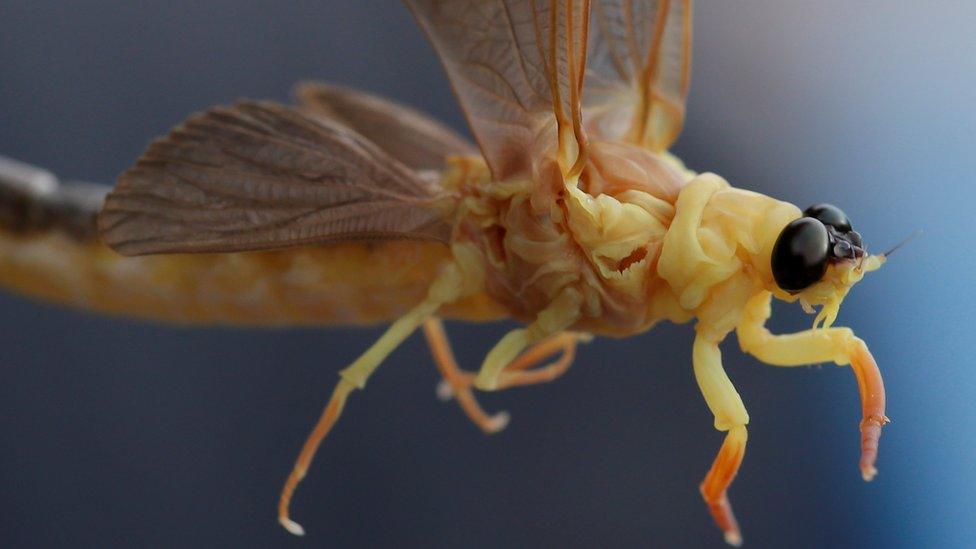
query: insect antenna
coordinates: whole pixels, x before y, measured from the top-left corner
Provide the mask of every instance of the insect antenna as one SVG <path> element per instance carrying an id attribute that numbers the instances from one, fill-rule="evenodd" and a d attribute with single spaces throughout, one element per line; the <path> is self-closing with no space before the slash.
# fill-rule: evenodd
<path id="1" fill-rule="evenodd" d="M 879 255 L 887 258 L 896 251 L 903 246 L 924 232 L 920 229 L 917 230 L 897 244 L 887 251 Z"/>

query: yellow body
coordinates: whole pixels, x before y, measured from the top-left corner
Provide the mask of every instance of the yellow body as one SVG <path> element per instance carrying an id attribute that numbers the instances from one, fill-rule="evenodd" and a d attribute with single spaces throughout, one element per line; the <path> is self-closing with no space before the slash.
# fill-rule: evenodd
<path id="1" fill-rule="evenodd" d="M 483 289 L 441 307 L 439 317 L 477 321 L 496 320 L 508 316 L 530 320 L 561 292 L 569 290 L 582 296 L 573 329 L 626 337 L 664 319 L 682 323 L 703 312 L 716 317 L 716 300 L 704 302 L 715 286 L 745 288 L 745 281 L 732 282 L 736 273 L 762 271 L 764 281 L 772 281 L 767 268 L 751 260 L 767 254 L 771 240 L 758 241 L 754 235 L 773 235 L 800 212 L 793 206 L 753 193 L 732 188 L 716 176 L 705 174 L 684 185 L 694 174 L 686 171 L 672 158 L 609 146 L 600 159 L 615 166 L 616 173 L 592 178 L 591 186 L 601 185 L 598 197 L 568 186 L 563 210 L 550 218 L 535 210 L 535 204 L 547 205 L 546 197 L 532 196 L 533 182 L 493 185 L 480 158 L 451 158 L 442 183 L 461 192 L 457 242 L 478 247 L 476 268 L 485 272 Z M 451 250 L 441 243 L 420 241 L 354 242 L 259 252 L 122 257 L 97 241 L 79 241 L 55 231 L 22 235 L 0 233 L 0 284 L 19 293 L 99 312 L 181 323 L 285 326 L 290 325 L 359 325 L 394 321 L 422 301 L 440 266 L 451 260 Z M 678 178 L 676 184 L 655 187 L 654 174 L 638 163 L 605 157 L 626 154 Z M 559 193 L 558 182 L 546 189 Z M 594 173 L 607 170 L 594 163 Z"/>
<path id="2" fill-rule="evenodd" d="M 885 258 L 839 254 L 827 228 L 821 279 L 793 295 L 778 288 L 769 264 L 780 234 L 786 249 L 800 244 L 783 228 L 801 216 L 799 207 L 734 187 L 715 174 L 693 174 L 666 151 L 681 130 L 690 75 L 691 2 L 479 2 L 412 0 L 406 2 L 439 55 L 481 151 L 419 113 L 376 97 L 329 86 L 310 88 L 300 109 L 250 101 L 196 115 L 153 144 L 106 198 L 97 225 L 106 242 L 125 254 L 247 250 L 345 240 L 341 243 L 248 253 L 121 257 L 98 242 L 76 240 L 52 231 L 0 236 L 0 283 L 19 292 L 98 311 L 176 322 L 273 325 L 352 325 L 391 322 L 381 337 L 345 369 L 285 484 L 278 506 L 279 522 L 293 534 L 304 532 L 288 515 L 291 496 L 354 389 L 361 389 L 386 357 L 417 329 L 423 328 L 447 389 L 440 395 L 455 398 L 474 423 L 489 434 L 504 427 L 508 416 L 485 414 L 471 393 L 553 380 L 569 367 L 577 343 L 595 334 L 623 338 L 646 331 L 660 321 L 697 321 L 692 357 L 695 379 L 725 441 L 699 489 L 729 544 L 742 543 L 726 492 L 745 454 L 749 415 L 721 363 L 720 342 L 735 331 L 743 350 L 772 365 L 792 366 L 830 360 L 853 367 L 862 398 L 861 473 L 872 478 L 885 405 L 881 375 L 865 344 L 848 329 L 831 327 L 848 289 Z M 70 226 L 71 203 L 54 200 L 52 175 L 13 167 L 0 223 L 25 227 Z M 480 321 L 513 318 L 524 324 L 501 337 L 474 375 L 456 364 L 440 318 Z M 765 327 L 773 297 L 820 309 L 811 331 L 774 336 Z M 356 236 L 432 238 L 437 242 L 347 240 Z M 533 367 L 559 351 L 563 356 L 551 365 Z"/>
<path id="3" fill-rule="evenodd" d="M 452 244 L 419 241 L 353 242 L 260 252 L 122 257 L 95 240 L 81 241 L 54 231 L 22 235 L 0 234 L 0 284 L 20 293 L 101 312 L 192 324 L 297 325 L 357 325 L 394 321 L 384 335 L 357 360 L 340 372 L 340 381 L 288 480 L 279 503 L 279 521 L 294 534 L 303 530 L 287 516 L 291 494 L 307 470 L 318 444 L 338 418 L 350 392 L 363 386 L 385 357 L 421 325 L 425 328 L 446 381 L 474 421 L 488 433 L 503 428 L 508 416 L 487 417 L 474 401 L 469 387 L 490 390 L 548 380 L 566 370 L 580 331 L 624 338 L 648 329 L 661 320 L 681 322 L 697 319 L 693 358 L 695 376 L 718 430 L 727 432 L 725 441 L 700 490 L 730 544 L 741 540 L 725 494 L 744 454 L 749 417 L 739 395 L 722 368 L 719 342 L 736 330 L 742 349 L 771 364 L 790 366 L 829 360 L 854 367 L 863 400 L 861 472 L 867 480 L 873 476 L 880 428 L 885 422 L 883 385 L 867 346 L 847 328 L 829 328 L 848 289 L 884 260 L 874 255 L 859 264 L 832 264 L 823 280 L 794 296 L 777 288 L 770 269 L 770 252 L 783 227 L 801 215 L 797 207 L 760 194 L 735 188 L 716 175 L 689 173 L 675 158 L 629 145 L 591 143 L 586 165 L 577 178 L 564 179 L 554 163 L 536 173 L 537 180 L 491 182 L 485 163 L 476 157 L 451 157 L 440 182 L 457 196 Z M 437 317 L 481 321 L 512 317 L 527 323 L 503 337 L 487 355 L 476 377 L 464 382 L 446 344 Z M 816 321 L 824 328 L 783 336 L 772 335 L 764 326 L 772 297 L 823 307 Z M 520 373 L 518 363 L 530 364 L 558 347 L 564 349 L 563 365 Z"/>
<path id="4" fill-rule="evenodd" d="M 740 303 L 773 280 L 764 262 L 780 228 L 800 213 L 794 206 L 730 186 L 715 175 L 689 173 L 674 159 L 616 145 L 600 148 L 588 184 L 597 196 L 567 185 L 561 211 L 539 212 L 535 204 L 548 209 L 548 197 L 532 195 L 533 181 L 492 184 L 482 160 L 471 157 L 451 158 L 443 185 L 461 192 L 456 244 L 469 244 L 479 249 L 470 268 L 485 271 L 483 288 L 439 309 L 439 317 L 478 321 L 496 320 L 508 316 L 530 321 L 561 292 L 579 294 L 578 310 L 566 315 L 577 319 L 569 328 L 623 337 L 646 329 L 661 319 L 682 322 L 701 315 L 721 324 L 733 290 L 740 294 L 730 300 Z M 393 321 L 421 302 L 437 271 L 453 254 L 441 243 L 420 241 L 352 242 L 260 252 L 123 257 L 96 241 L 80 241 L 53 231 L 23 235 L 0 234 L 0 284 L 19 293 L 100 312 L 179 323 L 253 325 L 361 325 Z M 556 179 L 546 191 L 559 194 L 561 185 Z M 669 178 L 676 180 L 663 186 L 653 178 Z M 720 291 L 724 298 L 705 300 Z M 614 166 L 610 174 L 600 162 Z"/>
<path id="5" fill-rule="evenodd" d="M 293 325 L 359 325 L 390 321 L 402 315 L 422 300 L 439 264 L 446 260 L 450 251 L 440 243 L 397 241 L 377 243 L 349 243 L 264 252 L 123 257 L 98 242 L 80 242 L 56 232 L 23 236 L 0 234 L 0 284 L 18 293 L 100 312 L 178 323 L 284 326 Z M 491 320 L 505 314 L 485 296 L 472 296 L 444 309 L 445 316 L 469 320 Z"/>

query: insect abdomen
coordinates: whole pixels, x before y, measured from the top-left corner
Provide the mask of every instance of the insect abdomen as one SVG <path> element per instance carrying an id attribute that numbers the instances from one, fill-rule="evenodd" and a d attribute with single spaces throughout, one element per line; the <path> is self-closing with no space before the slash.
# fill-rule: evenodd
<path id="1" fill-rule="evenodd" d="M 394 241 L 378 243 L 349 243 L 263 252 L 122 257 L 94 239 L 79 240 L 54 230 L 40 234 L 20 235 L 4 232 L 0 237 L 0 284 L 18 293 L 105 313 L 182 323 L 256 325 L 362 325 L 395 319 L 422 300 L 439 265 L 449 254 L 443 244 L 409 241 Z M 445 316 L 476 320 L 496 319 L 502 312 L 485 296 L 478 296 L 446 309 Z"/>
<path id="2" fill-rule="evenodd" d="M 265 325 L 316 325 L 369 324 L 396 319 L 422 300 L 440 265 L 449 257 L 448 247 L 438 242 L 405 241 L 361 241 L 260 252 L 123 257 L 102 244 L 94 223 L 108 188 L 97 184 L 62 184 L 49 172 L 0 156 L 0 285 L 22 294 L 100 312 L 182 323 Z M 443 310 L 444 316 L 474 320 L 497 318 L 503 314 L 499 307 L 482 294 Z"/>

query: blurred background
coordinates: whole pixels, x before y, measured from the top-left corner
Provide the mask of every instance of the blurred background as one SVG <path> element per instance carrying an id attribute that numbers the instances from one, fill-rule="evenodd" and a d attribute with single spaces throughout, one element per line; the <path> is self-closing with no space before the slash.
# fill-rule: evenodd
<path id="1" fill-rule="evenodd" d="M 691 327 L 667 325 L 626 341 L 598 340 L 582 349 L 576 366 L 558 383 L 481 397 L 487 408 L 512 412 L 512 424 L 500 435 L 485 437 L 454 406 L 435 400 L 436 374 L 421 338 L 410 339 L 351 402 L 294 501 L 293 514 L 309 531 L 305 540 L 288 536 L 274 520 L 279 489 L 336 379 L 336 372 L 370 344 L 381 329 L 282 330 L 188 329 L 105 318 L 0 294 L 0 546 L 401 547 L 601 546 L 722 547 L 696 488 L 722 442 L 691 375 Z M 790 7 L 771 0 L 699 2 L 695 16 L 694 76 L 686 128 L 675 150 L 693 169 L 720 173 L 733 183 L 805 206 L 826 200 L 843 207 L 875 252 L 921 228 L 926 232 L 853 290 L 839 318 L 869 343 L 885 375 L 891 422 L 882 440 L 878 479 L 863 483 L 857 469 L 859 404 L 851 370 L 833 365 L 778 370 L 741 355 L 733 338 L 724 346 L 726 367 L 751 413 L 749 451 L 730 495 L 749 547 L 963 547 L 973 541 L 976 438 L 976 370 L 973 357 L 973 175 L 976 171 L 976 8 L 971 1 L 826 1 Z M 286 100 L 293 82 L 314 77 L 357 86 L 418 106 L 462 130 L 464 124 L 434 55 L 402 6 L 393 1 L 64 2 L 5 0 L 0 6 L 0 153 L 49 168 L 65 178 L 110 182 L 156 137 L 195 110 L 245 97 Z M 509 325 L 449 325 L 461 362 L 473 369 Z M 796 307 L 780 306 L 771 324 L 777 332 L 807 328 L 811 320 Z"/>

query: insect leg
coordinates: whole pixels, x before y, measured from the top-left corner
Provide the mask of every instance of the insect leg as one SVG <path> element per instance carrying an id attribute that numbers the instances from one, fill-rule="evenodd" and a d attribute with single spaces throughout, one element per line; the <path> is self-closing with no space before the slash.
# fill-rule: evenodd
<path id="1" fill-rule="evenodd" d="M 577 290 L 569 288 L 562 291 L 547 308 L 540 312 L 534 322 L 525 328 L 515 329 L 506 334 L 488 353 L 474 381 L 475 387 L 482 390 L 497 390 L 501 388 L 500 383 L 501 374 L 524 350 L 532 344 L 564 331 L 578 320 L 580 313 L 581 295 Z"/>
<path id="2" fill-rule="evenodd" d="M 885 415 L 885 391 L 880 371 L 866 344 L 848 328 L 826 328 L 808 330 L 792 334 L 774 335 L 764 325 L 771 312 L 768 294 L 754 297 L 747 306 L 742 320 L 736 329 L 741 348 L 767 364 L 782 366 L 800 366 L 832 361 L 840 365 L 850 364 L 857 382 L 862 403 L 860 470 L 865 480 L 871 480 L 877 473 L 875 465 L 882 426 L 890 421 Z"/>
<path id="3" fill-rule="evenodd" d="M 550 382 L 565 374 L 574 361 L 578 342 L 588 342 L 592 340 L 592 335 L 584 333 L 563 332 L 531 347 L 504 368 L 499 376 L 498 390 Z M 461 369 L 460 381 L 467 385 L 472 385 L 476 374 Z M 438 393 L 446 400 L 453 396 L 452 388 L 448 385 L 438 387 Z M 558 359 L 545 366 L 532 369 L 537 364 L 560 352 L 562 353 Z"/>
<path id="4" fill-rule="evenodd" d="M 320 444 L 336 423 L 352 390 L 364 388 L 368 379 L 386 357 L 445 303 L 454 300 L 461 294 L 463 281 L 461 272 L 457 265 L 452 263 L 446 266 L 432 285 L 425 300 L 392 324 L 376 342 L 353 363 L 339 373 L 340 378 L 318 422 L 306 440 L 293 468 L 287 479 L 280 496 L 278 510 L 278 519 L 281 525 L 292 534 L 303 535 L 305 529 L 289 518 L 289 507 L 292 496 L 299 482 L 304 478 Z"/>
<path id="5" fill-rule="evenodd" d="M 552 381 L 565 373 L 573 363 L 578 342 L 588 342 L 592 340 L 592 336 L 585 333 L 563 332 L 532 347 L 513 361 L 501 372 L 498 382 L 499 389 L 543 383 Z M 535 365 L 545 360 L 560 351 L 562 355 L 555 361 L 545 366 L 529 370 Z"/>
<path id="6" fill-rule="evenodd" d="M 715 418 L 715 428 L 721 431 L 727 431 L 726 437 L 711 468 L 700 486 L 701 493 L 718 527 L 723 531 L 726 542 L 734 546 L 740 545 L 742 541 L 740 530 L 727 497 L 727 490 L 738 470 L 744 456 L 747 438 L 747 425 L 749 418 L 741 399 L 722 367 L 721 354 L 717 342 L 699 333 L 695 340 L 693 350 L 693 363 L 696 380 L 707 403 Z"/>
<path id="7" fill-rule="evenodd" d="M 443 378 L 441 383 L 446 385 L 439 386 L 438 393 L 449 397 L 454 396 L 462 410 L 474 424 L 487 434 L 492 434 L 502 430 L 507 424 L 510 418 L 509 414 L 503 411 L 491 416 L 486 413 L 478 403 L 471 390 L 472 375 L 460 369 L 455 359 L 441 320 L 435 317 L 431 317 L 424 322 L 423 329 L 435 363 Z"/>
<path id="8" fill-rule="evenodd" d="M 506 366 L 499 377 L 499 389 L 537 384 L 553 381 L 565 373 L 573 363 L 578 342 L 588 342 L 592 340 L 592 334 L 573 332 L 563 332 L 531 347 Z M 444 400 L 448 400 L 454 396 L 452 387 L 445 379 L 438 386 L 438 396 Z M 476 374 L 463 370 L 459 370 L 459 380 L 466 385 L 472 385 Z M 560 352 L 562 353 L 559 359 L 543 367 L 530 369 L 539 363 Z"/>

